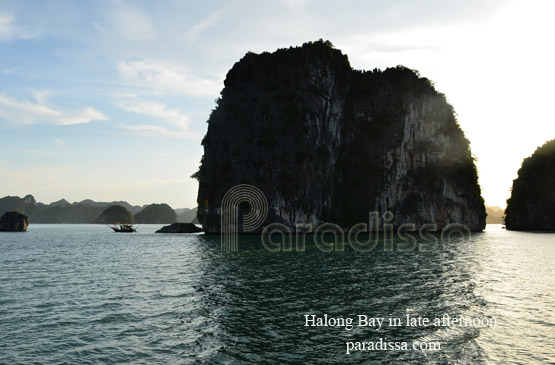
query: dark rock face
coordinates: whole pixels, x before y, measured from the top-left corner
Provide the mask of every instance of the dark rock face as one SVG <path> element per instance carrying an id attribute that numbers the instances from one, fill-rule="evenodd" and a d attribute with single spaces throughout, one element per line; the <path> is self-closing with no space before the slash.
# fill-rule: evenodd
<path id="1" fill-rule="evenodd" d="M 29 217 L 23 214 L 16 212 L 7 212 L 0 218 L 0 231 L 4 231 L 21 232 L 26 231 L 29 224 Z"/>
<path id="2" fill-rule="evenodd" d="M 439 229 L 450 223 L 461 223 L 476 231 L 485 228 L 485 209 L 469 144 L 455 118 L 453 109 L 427 79 L 421 78 L 415 71 L 402 67 L 363 72 L 352 69 L 346 56 L 327 42 L 318 41 L 298 47 L 258 55 L 249 53 L 228 72 L 221 98 L 210 116 L 207 134 L 203 140 L 204 154 L 200 169 L 195 175 L 199 180 L 198 217 L 206 232 L 220 232 L 222 197 L 232 187 L 239 184 L 255 185 L 264 193 L 269 204 L 269 212 L 265 224 L 277 222 L 293 227 L 297 223 L 310 224 L 314 227 L 330 221 L 348 229 L 354 224 L 368 222 L 368 213 L 375 211 L 382 215 L 388 210 L 394 214 L 393 224 L 414 223 L 417 228 L 424 223 L 437 223 Z"/>
<path id="3" fill-rule="evenodd" d="M 175 223 L 168 226 L 165 226 L 159 230 L 154 233 L 195 233 L 202 232 L 202 229 L 198 228 L 198 227 L 191 223 Z"/>
<path id="4" fill-rule="evenodd" d="M 511 197 L 507 201 L 507 208 L 505 212 L 506 216 L 505 220 L 506 228 L 510 230 L 555 230 L 555 140 L 551 140 L 536 150 L 533 155 L 525 159 L 518 173 L 518 177 L 513 182 Z"/>

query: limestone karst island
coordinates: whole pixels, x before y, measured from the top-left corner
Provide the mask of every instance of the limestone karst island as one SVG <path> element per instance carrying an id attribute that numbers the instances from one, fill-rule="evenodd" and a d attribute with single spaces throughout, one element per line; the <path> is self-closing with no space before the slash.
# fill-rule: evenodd
<path id="1" fill-rule="evenodd" d="M 462 223 L 475 232 L 484 229 L 486 215 L 474 161 L 468 141 L 457 122 L 453 108 L 442 94 L 435 90 L 432 82 L 409 68 L 398 66 L 384 70 L 362 71 L 352 69 L 347 56 L 327 41 L 320 40 L 294 47 L 261 54 L 247 53 L 227 74 L 221 96 L 208 121 L 208 130 L 203 140 L 204 152 L 199 171 L 193 176 L 199 180 L 198 217 L 205 231 L 214 233 L 220 231 L 222 197 L 232 187 L 239 184 L 249 184 L 260 188 L 270 205 L 266 223 L 280 223 L 293 227 L 300 222 L 316 226 L 325 222 L 332 222 L 346 228 L 360 222 L 368 222 L 369 212 L 393 212 L 393 225 L 437 223 L 439 229 L 451 223 Z"/>

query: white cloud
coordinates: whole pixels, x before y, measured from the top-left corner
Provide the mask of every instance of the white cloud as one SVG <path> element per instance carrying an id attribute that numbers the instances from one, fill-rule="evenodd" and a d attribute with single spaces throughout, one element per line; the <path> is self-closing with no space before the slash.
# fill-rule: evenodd
<path id="1" fill-rule="evenodd" d="M 56 145 L 63 148 L 67 148 L 67 146 L 63 140 L 59 138 L 58 137 L 55 141 Z"/>
<path id="2" fill-rule="evenodd" d="M 18 25 L 14 23 L 14 17 L 10 15 L 6 14 L 0 14 L 0 42 L 7 42 L 11 41 L 15 39 L 33 39 L 40 38 L 41 34 L 39 31 L 30 31 L 24 27 Z"/>
<path id="3" fill-rule="evenodd" d="M 175 126 L 185 129 L 190 122 L 190 118 L 175 109 L 168 109 L 165 104 L 157 102 L 148 102 L 138 101 L 136 102 L 122 102 L 118 103 L 119 107 L 125 110 L 140 114 L 156 117 L 164 120 Z"/>
<path id="4" fill-rule="evenodd" d="M 227 7 L 225 8 L 219 9 L 211 13 L 207 16 L 201 20 L 188 30 L 185 34 L 185 38 L 190 41 L 196 41 L 201 33 L 206 30 L 210 28 L 220 21 L 228 9 Z"/>
<path id="5" fill-rule="evenodd" d="M 100 112 L 91 107 L 87 107 L 81 111 L 75 112 L 66 113 L 64 117 L 62 117 L 58 120 L 56 124 L 61 125 L 83 124 L 88 123 L 94 120 L 100 121 L 109 119 L 104 115 Z"/>
<path id="6" fill-rule="evenodd" d="M 54 93 L 50 90 L 33 90 L 31 93 L 36 100 L 38 104 L 44 105 L 48 104 L 48 98 Z"/>
<path id="7" fill-rule="evenodd" d="M 13 18 L 10 16 L 2 14 L 0 14 L 0 40 L 5 40 L 3 41 L 9 40 L 11 39 L 13 35 L 13 31 L 12 26 Z"/>
<path id="8" fill-rule="evenodd" d="M 108 120 L 108 117 L 91 107 L 86 108 L 80 111 L 67 111 L 51 105 L 47 103 L 45 94 L 40 93 L 34 94 L 38 102 L 20 101 L 0 94 L 0 119 L 6 119 L 10 124 L 21 125 L 29 125 L 42 123 L 58 125 L 67 125 L 88 123 L 94 120 Z"/>
<path id="9" fill-rule="evenodd" d="M 137 135 L 146 136 L 162 137 L 183 138 L 197 137 L 190 132 L 188 128 L 190 121 L 190 117 L 175 109 L 169 109 L 164 103 L 139 101 L 121 102 L 116 105 L 124 110 L 138 114 L 152 117 L 164 125 L 156 125 L 152 124 L 146 125 L 120 125 L 119 127 L 130 131 Z"/>
<path id="10" fill-rule="evenodd" d="M 100 33 L 104 35 L 107 34 L 107 31 L 98 23 L 94 21 L 91 22 L 94 28 Z"/>
<path id="11" fill-rule="evenodd" d="M 133 61 L 120 61 L 117 66 L 120 75 L 126 81 L 144 87 L 153 89 L 159 93 L 174 92 L 194 96 L 217 96 L 221 87 L 220 82 L 204 79 L 188 72 L 184 67 L 163 61 L 155 61 L 151 59 L 144 59 Z"/>
<path id="12" fill-rule="evenodd" d="M 146 137 L 157 137 L 178 138 L 182 138 L 187 135 L 182 132 L 171 130 L 167 127 L 162 126 L 158 125 L 120 125 L 117 127 L 130 131 L 134 135 Z"/>

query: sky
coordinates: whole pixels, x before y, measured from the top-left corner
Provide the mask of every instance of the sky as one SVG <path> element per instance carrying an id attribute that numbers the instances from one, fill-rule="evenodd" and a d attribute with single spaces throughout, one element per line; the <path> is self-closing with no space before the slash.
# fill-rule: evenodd
<path id="1" fill-rule="evenodd" d="M 98 201 L 126 200 L 137 205 L 166 202 L 175 208 L 195 207 L 198 183 L 189 177 L 197 170 L 203 152 L 200 142 L 207 129 L 206 121 L 220 93 L 226 73 L 248 51 L 259 53 L 324 38 L 348 55 L 352 68 L 369 70 L 404 65 L 431 79 L 454 107 L 477 161 L 482 194 L 487 204 L 504 207 L 522 160 L 547 140 L 555 138 L 555 117 L 551 109 L 555 95 L 555 48 L 553 44 L 555 1 L 427 1 L 325 1 L 308 0 L 228 1 L 128 1 L 0 0 L 0 196 L 33 194 L 38 201 L 48 203 L 64 198 L 71 202 L 92 199 Z"/>

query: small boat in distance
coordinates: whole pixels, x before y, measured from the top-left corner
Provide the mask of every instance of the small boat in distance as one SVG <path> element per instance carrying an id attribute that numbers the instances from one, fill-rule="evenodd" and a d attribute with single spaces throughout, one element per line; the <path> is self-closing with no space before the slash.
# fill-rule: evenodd
<path id="1" fill-rule="evenodd" d="M 135 232 L 137 231 L 133 226 L 133 224 L 129 224 L 123 223 L 124 224 L 116 223 L 112 226 L 108 226 L 111 228 L 116 232 L 120 232 L 127 233 Z"/>

